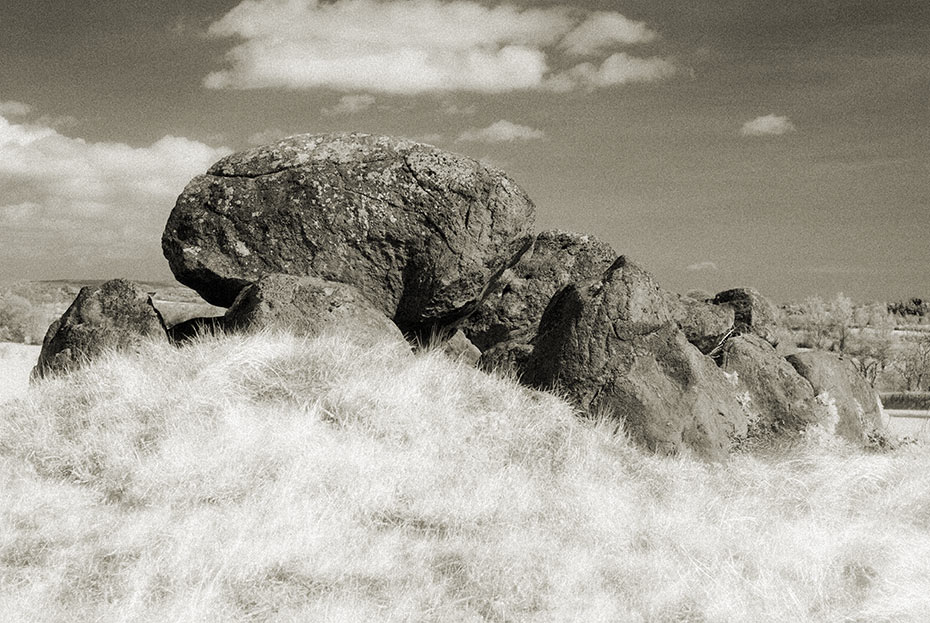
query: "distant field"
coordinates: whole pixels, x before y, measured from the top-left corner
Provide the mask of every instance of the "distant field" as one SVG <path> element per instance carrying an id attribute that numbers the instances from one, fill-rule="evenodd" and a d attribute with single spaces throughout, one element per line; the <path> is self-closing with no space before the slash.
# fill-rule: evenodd
<path id="1" fill-rule="evenodd" d="M 0 403 L 22 396 L 27 390 L 29 376 L 31 369 L 36 363 L 40 350 L 40 346 L 4 342 L 0 342 Z"/>

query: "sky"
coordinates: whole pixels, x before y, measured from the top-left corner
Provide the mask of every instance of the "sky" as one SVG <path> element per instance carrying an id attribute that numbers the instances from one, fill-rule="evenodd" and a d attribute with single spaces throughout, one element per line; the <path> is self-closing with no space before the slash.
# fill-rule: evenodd
<path id="1" fill-rule="evenodd" d="M 546 0 L 244 0 L 29 0 L 0 8 L 0 282 L 27 279 L 172 278 L 159 246 L 162 229 L 178 195 L 189 180 L 229 153 L 294 134 L 354 131 L 411 137 L 506 170 L 535 200 L 538 230 L 555 228 L 595 234 L 645 267 L 667 288 L 681 292 L 750 286 L 781 302 L 842 292 L 860 302 L 930 296 L 930 3 L 925 0 L 653 0 L 557 2 Z"/>

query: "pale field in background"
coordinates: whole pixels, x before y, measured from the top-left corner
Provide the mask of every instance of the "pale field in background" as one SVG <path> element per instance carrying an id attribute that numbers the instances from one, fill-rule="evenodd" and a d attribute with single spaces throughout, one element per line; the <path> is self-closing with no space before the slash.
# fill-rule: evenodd
<path id="1" fill-rule="evenodd" d="M 28 345 L 4 342 L 0 342 L 0 403 L 24 395 L 28 387 L 29 375 L 38 358 L 41 347 L 37 345 Z"/>

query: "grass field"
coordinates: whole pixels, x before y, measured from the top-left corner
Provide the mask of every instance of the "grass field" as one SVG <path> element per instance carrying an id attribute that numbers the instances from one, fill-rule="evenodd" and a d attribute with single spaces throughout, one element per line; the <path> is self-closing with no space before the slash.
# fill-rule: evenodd
<path id="1" fill-rule="evenodd" d="M 930 609 L 930 451 L 916 443 L 883 454 L 854 449 L 815 430 L 796 442 L 736 454 L 723 464 L 646 455 L 608 424 L 579 419 L 563 401 L 447 360 L 438 350 L 410 356 L 394 343 L 366 351 L 337 336 L 305 341 L 284 335 L 206 339 L 182 350 L 154 344 L 33 387 L 23 399 L 0 405 L 0 609 L 4 621 L 533 621 L 634 622 L 924 622 Z"/>

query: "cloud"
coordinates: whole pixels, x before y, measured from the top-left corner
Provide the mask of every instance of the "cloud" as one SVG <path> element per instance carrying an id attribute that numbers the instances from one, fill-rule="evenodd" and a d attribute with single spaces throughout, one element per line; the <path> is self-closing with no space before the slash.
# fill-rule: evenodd
<path id="1" fill-rule="evenodd" d="M 32 111 L 32 107 L 27 104 L 15 101 L 0 101 L 0 116 L 8 117 L 12 118 L 17 117 L 23 117 L 29 115 Z"/>
<path id="2" fill-rule="evenodd" d="M 712 261 L 703 261 L 696 263 L 692 264 L 686 267 L 686 270 L 691 271 L 715 271 L 719 270 L 717 264 Z"/>
<path id="3" fill-rule="evenodd" d="M 49 126 L 13 122 L 0 115 L 0 211 L 4 225 L 0 232 L 0 265 L 21 266 L 27 257 L 67 268 L 86 265 L 90 258 L 104 263 L 117 258 L 124 260 L 160 257 L 159 241 L 164 224 L 177 196 L 192 177 L 205 171 L 212 162 L 229 152 L 184 138 L 166 136 L 146 147 L 133 147 L 122 143 L 92 142 L 66 136 Z"/>
<path id="4" fill-rule="evenodd" d="M 619 13 L 609 12 L 595 12 L 565 36 L 559 46 L 574 55 L 586 55 L 595 54 L 618 45 L 628 45 L 652 41 L 656 37 L 656 33 L 648 28 L 644 22 L 638 22 L 630 20 Z"/>
<path id="5" fill-rule="evenodd" d="M 376 100 L 373 96 L 366 94 L 348 95 L 342 96 L 337 104 L 332 107 L 322 109 L 323 114 L 331 116 L 338 115 L 347 115 L 359 113 L 369 109 L 375 104 Z"/>
<path id="6" fill-rule="evenodd" d="M 671 77 L 676 71 L 676 66 L 669 61 L 659 58 L 644 59 L 630 56 L 622 52 L 618 52 L 605 59 L 599 67 L 589 63 L 583 63 L 550 78 L 545 86 L 554 91 L 566 91 L 573 90 L 579 86 L 588 88 L 605 87 L 637 82 L 649 82 Z"/>
<path id="7" fill-rule="evenodd" d="M 740 130 L 740 135 L 749 137 L 766 136 L 775 136 L 784 134 L 795 131 L 795 127 L 787 117 L 770 114 L 765 116 L 761 116 L 744 123 Z"/>
<path id="8" fill-rule="evenodd" d="M 669 76 L 670 60 L 614 57 L 619 46 L 650 41 L 657 35 L 646 26 L 614 12 L 590 12 L 570 7 L 522 8 L 506 3 L 491 4 L 474 0 L 334 0 L 245 0 L 209 27 L 209 35 L 236 41 L 226 55 L 226 67 L 205 76 L 204 85 L 210 88 L 276 88 L 299 89 L 327 88 L 350 92 L 405 94 L 460 91 L 499 93 L 524 89 L 548 88 L 557 77 L 558 91 L 578 87 L 594 88 Z M 578 55 L 596 56 L 575 72 L 565 58 Z"/>
<path id="9" fill-rule="evenodd" d="M 527 126 L 516 124 L 506 120 L 500 120 L 485 128 L 479 129 L 474 128 L 463 131 L 456 140 L 460 142 L 476 142 L 491 143 L 512 142 L 518 140 L 528 140 L 541 139 L 545 137 L 544 132 Z"/>

